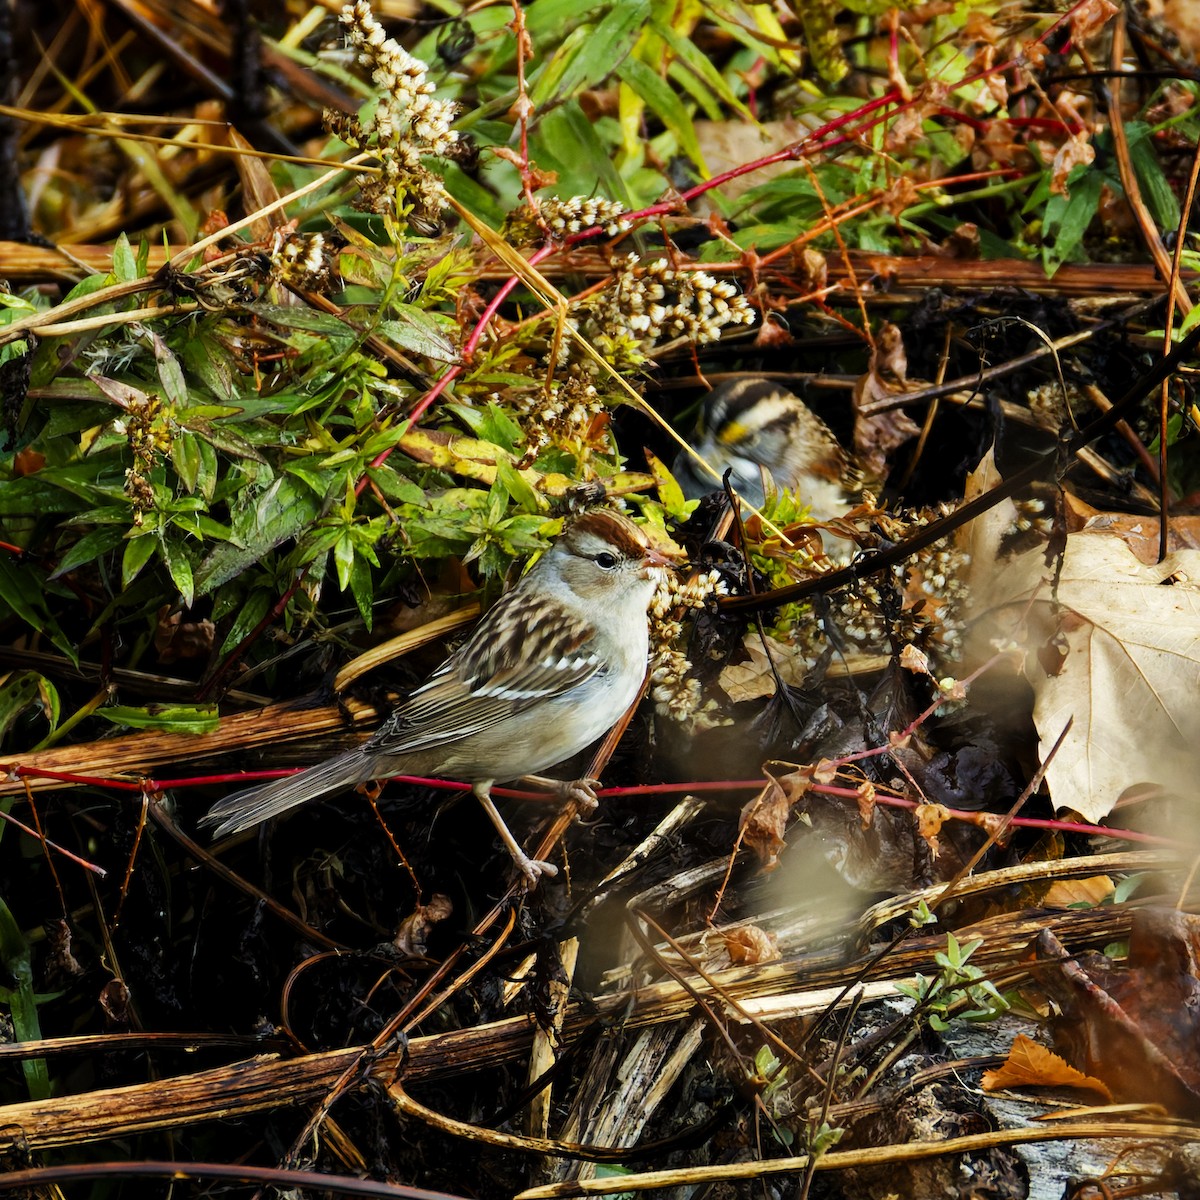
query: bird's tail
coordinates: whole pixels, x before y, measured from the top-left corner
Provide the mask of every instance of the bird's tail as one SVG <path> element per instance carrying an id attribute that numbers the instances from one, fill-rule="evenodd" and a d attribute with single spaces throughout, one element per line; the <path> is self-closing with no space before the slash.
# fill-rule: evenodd
<path id="1" fill-rule="evenodd" d="M 217 803 L 200 822 L 206 825 L 216 825 L 213 837 L 220 837 L 244 830 L 329 793 L 355 785 L 363 780 L 362 769 L 364 757 L 359 750 L 352 750 L 295 775 L 234 794 Z"/>

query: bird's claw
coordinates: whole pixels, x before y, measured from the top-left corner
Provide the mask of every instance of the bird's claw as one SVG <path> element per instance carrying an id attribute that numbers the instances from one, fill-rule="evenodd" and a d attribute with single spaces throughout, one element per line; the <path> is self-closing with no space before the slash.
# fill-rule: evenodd
<path id="1" fill-rule="evenodd" d="M 515 865 L 526 878 L 528 889 L 532 890 L 536 888 L 543 877 L 552 878 L 558 876 L 559 870 L 556 865 L 547 861 L 532 858 L 522 853 L 519 857 L 513 856 Z"/>
<path id="2" fill-rule="evenodd" d="M 581 811 L 592 812 L 598 807 L 597 790 L 601 785 L 599 780 L 586 778 L 572 781 L 564 781 L 561 786 L 562 799 L 575 803 Z"/>

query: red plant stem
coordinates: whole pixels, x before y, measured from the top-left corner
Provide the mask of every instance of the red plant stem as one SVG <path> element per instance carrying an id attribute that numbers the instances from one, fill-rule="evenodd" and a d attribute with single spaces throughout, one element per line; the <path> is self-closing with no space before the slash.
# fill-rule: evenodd
<path id="1" fill-rule="evenodd" d="M 12 773 L 33 778 L 46 778 L 131 792 L 160 791 L 221 783 L 256 783 L 299 773 L 302 769 L 250 772 L 134 782 L 17 766 Z M 740 791 L 760 791 L 769 780 L 758 779 L 677 782 L 597 789 L 597 799 L 607 799 L 692 793 L 726 793 Z M 1082 834 L 1173 847 L 1185 845 L 1180 839 L 1159 836 L 1138 831 L 1056 819 L 1016 817 L 1011 822 L 1012 826 Z M 469 782 L 408 775 L 388 776 L 393 781 L 444 791 L 470 791 L 473 785 Z M 846 799 L 859 799 L 858 789 L 815 783 L 810 789 L 812 793 Z M 494 796 L 537 801 L 546 799 L 545 793 L 496 786 Z M 903 797 L 876 793 L 875 803 L 891 807 L 917 809 L 922 803 Z M 977 810 L 945 809 L 950 818 L 977 823 L 984 814 Z"/>
<path id="2" fill-rule="evenodd" d="M 918 98 L 903 102 L 899 91 L 893 88 L 883 95 L 831 120 L 791 146 L 755 161 L 732 168 L 696 185 L 670 200 L 661 201 L 626 217 L 632 223 L 675 212 L 700 195 L 731 180 L 772 164 L 797 160 L 819 150 L 827 151 L 839 145 L 858 139 L 867 131 L 888 118 L 887 108 L 896 104 L 894 115 L 911 107 Z M 227 657 L 198 694 L 204 698 L 285 607 L 302 580 L 302 575 L 285 594 L 268 615 Z M 492 318 L 520 280 L 513 275 L 499 288 L 464 345 L 462 353 L 463 362 L 469 361 Z M 462 373 L 462 364 L 456 364 L 450 367 L 410 413 L 410 421 L 416 423 L 454 378 Z M 987 76 L 1009 70 L 1018 65 L 1018 60 L 1014 59 L 981 70 L 960 80 L 954 87 L 962 87 Z M 603 229 L 597 226 L 564 239 L 562 246 L 573 245 L 598 235 Z M 1088 0 L 1081 1 L 1050 26 L 1036 41 L 1041 43 Z M 558 252 L 559 245 L 549 244 L 540 248 L 529 259 L 531 266 Z M 381 466 L 393 452 L 388 448 L 371 463 L 373 467 Z M 853 122 L 858 122 L 850 133 L 830 137 Z M 355 486 L 356 495 L 361 495 L 366 485 L 365 475 Z M 869 120 L 862 119 L 875 113 L 880 114 Z"/>
<path id="3" fill-rule="evenodd" d="M 107 875 L 107 871 L 103 868 L 84 859 L 71 851 L 51 840 L 13 816 L 0 807 L 0 818 L 5 822 L 14 826 L 37 841 L 48 850 L 53 850 L 85 869 L 94 873 L 103 878 Z"/>

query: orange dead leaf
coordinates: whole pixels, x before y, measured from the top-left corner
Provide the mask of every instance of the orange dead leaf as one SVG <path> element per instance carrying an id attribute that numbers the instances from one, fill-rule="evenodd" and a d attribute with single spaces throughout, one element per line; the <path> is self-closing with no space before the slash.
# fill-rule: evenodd
<path id="1" fill-rule="evenodd" d="M 750 925 L 722 932 L 721 936 L 732 963 L 753 965 L 774 961 L 781 958 L 776 937 L 756 926 Z"/>
<path id="2" fill-rule="evenodd" d="M 857 794 L 859 813 L 863 828 L 871 826 L 875 810 L 876 796 L 875 786 L 868 781 L 864 781 L 857 790 Z"/>
<path id="3" fill-rule="evenodd" d="M 1112 1096 L 1108 1088 L 1101 1080 L 1078 1071 L 1058 1055 L 1020 1033 L 1014 1040 L 1006 1063 L 997 1070 L 984 1072 L 981 1083 L 986 1092 L 1012 1088 L 1039 1087 L 1079 1088 L 1097 1092 L 1111 1103 Z"/>
<path id="4" fill-rule="evenodd" d="M 1105 25 L 1120 11 L 1120 7 L 1109 0 L 1086 0 L 1072 8 L 1068 17 L 1071 28 L 1073 41 L 1078 44 L 1087 41 Z"/>
<path id="5" fill-rule="evenodd" d="M 907 643 L 900 652 L 899 664 L 902 668 L 916 674 L 927 676 L 931 674 L 928 656 L 911 643 Z"/>
<path id="6" fill-rule="evenodd" d="M 936 859 L 940 852 L 938 836 L 942 826 L 951 816 L 949 809 L 942 804 L 919 804 L 915 811 L 918 833 L 928 843 L 932 857 Z"/>
<path id="7" fill-rule="evenodd" d="M 39 472 L 45 465 L 45 456 L 38 451 L 27 447 L 17 452 L 13 460 L 13 472 L 15 476 L 22 477 Z"/>
<path id="8" fill-rule="evenodd" d="M 1099 875 L 1084 879 L 1055 881 L 1047 890 L 1041 902 L 1048 907 L 1066 907 L 1078 904 L 1098 905 L 1116 890 L 1112 879 L 1106 875 Z"/>
<path id="9" fill-rule="evenodd" d="M 827 785 L 833 782 L 837 776 L 837 766 L 830 760 L 824 757 L 816 765 L 812 772 L 812 777 L 816 782 Z"/>

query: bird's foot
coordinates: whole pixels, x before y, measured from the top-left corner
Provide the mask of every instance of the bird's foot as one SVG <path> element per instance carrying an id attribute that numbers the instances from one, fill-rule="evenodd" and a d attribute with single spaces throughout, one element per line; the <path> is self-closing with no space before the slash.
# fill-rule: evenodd
<path id="1" fill-rule="evenodd" d="M 539 776 L 524 776 L 521 781 L 547 791 L 559 802 L 573 802 L 582 812 L 592 812 L 598 807 L 596 792 L 601 785 L 599 780 L 588 778 L 569 781 L 557 780 Z"/>
<path id="2" fill-rule="evenodd" d="M 492 801 L 490 794 L 491 781 L 486 781 L 475 785 L 474 790 L 476 796 L 485 810 L 519 871 L 524 875 L 530 890 L 535 889 L 543 877 L 552 878 L 558 874 L 558 867 L 546 861 L 532 858 L 525 853 L 518 843 Z"/>
<path id="3" fill-rule="evenodd" d="M 529 890 L 535 889 L 543 877 L 552 878 L 558 875 L 559 870 L 556 865 L 547 861 L 531 858 L 518 848 L 508 847 L 516 867 L 526 878 Z"/>

